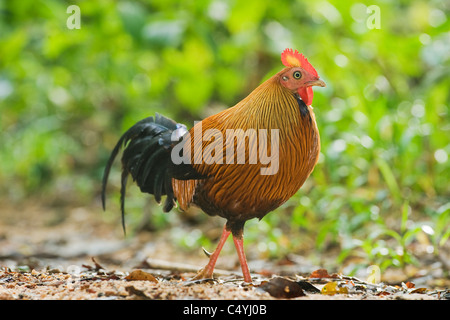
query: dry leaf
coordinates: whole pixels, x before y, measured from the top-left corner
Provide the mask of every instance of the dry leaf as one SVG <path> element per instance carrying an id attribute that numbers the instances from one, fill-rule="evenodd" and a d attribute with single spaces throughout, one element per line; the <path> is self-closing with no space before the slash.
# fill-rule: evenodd
<path id="1" fill-rule="evenodd" d="M 317 269 L 310 274 L 309 278 L 329 278 L 331 277 L 328 273 L 326 269 Z"/>
<path id="2" fill-rule="evenodd" d="M 346 287 L 339 287 L 338 293 L 339 292 L 341 294 L 348 294 L 348 288 Z"/>
<path id="3" fill-rule="evenodd" d="M 328 295 L 333 295 L 339 292 L 337 291 L 339 290 L 337 282 L 332 281 L 334 282 L 328 282 L 323 288 L 322 287 L 321 294 Z"/>
<path id="4" fill-rule="evenodd" d="M 416 293 L 423 294 L 427 292 L 427 288 L 418 288 L 413 290 L 412 289 L 411 293 Z"/>
<path id="5" fill-rule="evenodd" d="M 323 288 L 322 287 L 321 293 L 325 295 L 333 295 L 338 293 L 341 294 L 348 294 L 348 288 L 346 287 L 339 287 L 337 282 L 333 282 L 335 281 L 327 283 Z"/>
<path id="6" fill-rule="evenodd" d="M 297 283 L 300 287 L 303 290 L 309 293 L 320 293 L 320 290 L 308 282 L 303 280 L 299 280 L 301 281 L 297 281 Z"/>
<path id="7" fill-rule="evenodd" d="M 158 282 L 158 280 L 151 274 L 139 269 L 135 270 L 133 270 L 129 275 L 124 278 L 129 281 L 140 280 L 156 282 Z"/>
<path id="8" fill-rule="evenodd" d="M 267 282 L 263 283 L 260 288 L 267 292 L 272 296 L 278 298 L 292 298 L 307 295 L 303 291 L 298 283 L 281 277 L 276 277 Z"/>

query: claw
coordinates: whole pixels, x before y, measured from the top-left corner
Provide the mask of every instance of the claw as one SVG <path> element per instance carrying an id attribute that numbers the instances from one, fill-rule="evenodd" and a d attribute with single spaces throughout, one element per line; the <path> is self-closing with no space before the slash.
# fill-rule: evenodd
<path id="1" fill-rule="evenodd" d="M 205 254 L 208 258 L 213 254 L 209 252 L 208 252 L 203 246 L 202 249 Z"/>

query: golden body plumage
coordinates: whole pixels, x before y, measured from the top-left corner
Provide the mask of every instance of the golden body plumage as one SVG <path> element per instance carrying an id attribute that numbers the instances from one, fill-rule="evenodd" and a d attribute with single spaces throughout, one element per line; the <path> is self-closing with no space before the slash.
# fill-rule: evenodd
<path id="1" fill-rule="evenodd" d="M 195 125 L 201 127 L 203 137 L 208 129 L 213 129 L 221 131 L 224 139 L 207 139 L 194 141 L 195 126 L 190 130 L 191 156 L 193 166 L 199 173 L 209 177 L 201 180 L 173 180 L 174 193 L 182 209 L 186 209 L 191 203 L 198 205 L 202 210 L 211 215 L 219 215 L 227 219 L 230 224 L 244 222 L 249 219 L 262 217 L 282 204 L 298 191 L 312 171 L 318 159 L 320 148 L 319 135 L 312 107 L 304 105 L 292 92 L 280 84 L 279 78 L 286 68 L 263 83 L 238 104 L 206 119 Z M 261 175 L 261 168 L 267 167 L 267 164 L 258 163 L 250 165 L 249 160 L 253 153 L 258 153 L 260 147 L 272 148 L 270 134 L 267 146 L 255 145 L 255 139 L 245 146 L 246 164 L 233 163 L 227 164 L 225 151 L 227 146 L 226 133 L 229 129 L 240 130 L 255 129 L 279 130 L 279 145 L 274 149 L 278 151 L 279 167 L 274 175 Z M 204 160 L 200 162 L 195 150 L 205 150 L 208 146 L 213 149 L 217 142 L 224 148 L 222 164 L 207 164 Z M 239 150 L 236 144 L 236 140 L 232 140 L 235 145 L 232 150 Z M 195 143 L 202 143 L 201 148 L 195 148 Z"/>

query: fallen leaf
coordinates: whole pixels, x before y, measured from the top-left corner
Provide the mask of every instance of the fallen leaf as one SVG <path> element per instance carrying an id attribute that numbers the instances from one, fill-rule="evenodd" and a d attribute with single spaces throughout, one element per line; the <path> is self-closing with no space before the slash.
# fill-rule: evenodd
<path id="1" fill-rule="evenodd" d="M 382 296 L 391 295 L 391 293 L 386 291 L 381 291 L 375 294 L 377 296 Z"/>
<path id="2" fill-rule="evenodd" d="M 427 292 L 427 288 L 418 288 L 413 290 L 412 289 L 411 293 L 416 293 L 423 294 Z"/>
<path id="3" fill-rule="evenodd" d="M 310 293 L 320 293 L 320 290 L 316 287 L 308 282 L 303 280 L 299 280 L 301 281 L 297 281 L 297 283 L 300 287 L 303 290 Z"/>
<path id="4" fill-rule="evenodd" d="M 158 280 L 151 274 L 142 270 L 138 269 L 137 270 L 133 270 L 130 274 L 125 277 L 125 279 L 129 281 L 140 280 L 155 282 L 158 282 Z"/>
<path id="5" fill-rule="evenodd" d="M 309 278 L 328 278 L 331 276 L 328 273 L 326 269 L 317 269 L 310 274 Z"/>
<path id="6" fill-rule="evenodd" d="M 346 287 L 339 287 L 338 293 L 339 292 L 341 294 L 348 294 L 348 288 Z"/>
<path id="7" fill-rule="evenodd" d="M 293 298 L 306 295 L 298 283 L 281 277 L 276 277 L 267 282 L 266 282 L 259 286 L 263 290 L 267 292 L 272 296 L 278 298 Z"/>
<path id="8" fill-rule="evenodd" d="M 415 288 L 415 284 L 411 282 L 407 281 L 409 282 L 407 282 L 404 284 L 406 288 L 410 289 Z"/>
<path id="9" fill-rule="evenodd" d="M 339 290 L 337 282 L 332 281 L 334 282 L 329 282 L 326 284 L 324 286 L 321 291 L 321 294 L 328 295 L 333 295 L 339 292 L 337 291 Z"/>

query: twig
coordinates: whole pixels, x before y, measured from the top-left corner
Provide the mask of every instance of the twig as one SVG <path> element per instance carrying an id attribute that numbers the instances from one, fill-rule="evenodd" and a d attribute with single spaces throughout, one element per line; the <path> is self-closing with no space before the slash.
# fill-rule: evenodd
<path id="1" fill-rule="evenodd" d="M 149 258 L 145 261 L 146 263 L 146 267 L 150 269 L 154 269 L 167 270 L 175 272 L 188 272 L 197 273 L 201 267 L 198 266 L 181 263 L 167 261 L 163 260 Z M 226 275 L 228 276 L 237 274 L 236 272 L 227 270 L 219 269 L 215 269 L 214 272 L 215 275 L 222 275 L 222 276 Z"/>

